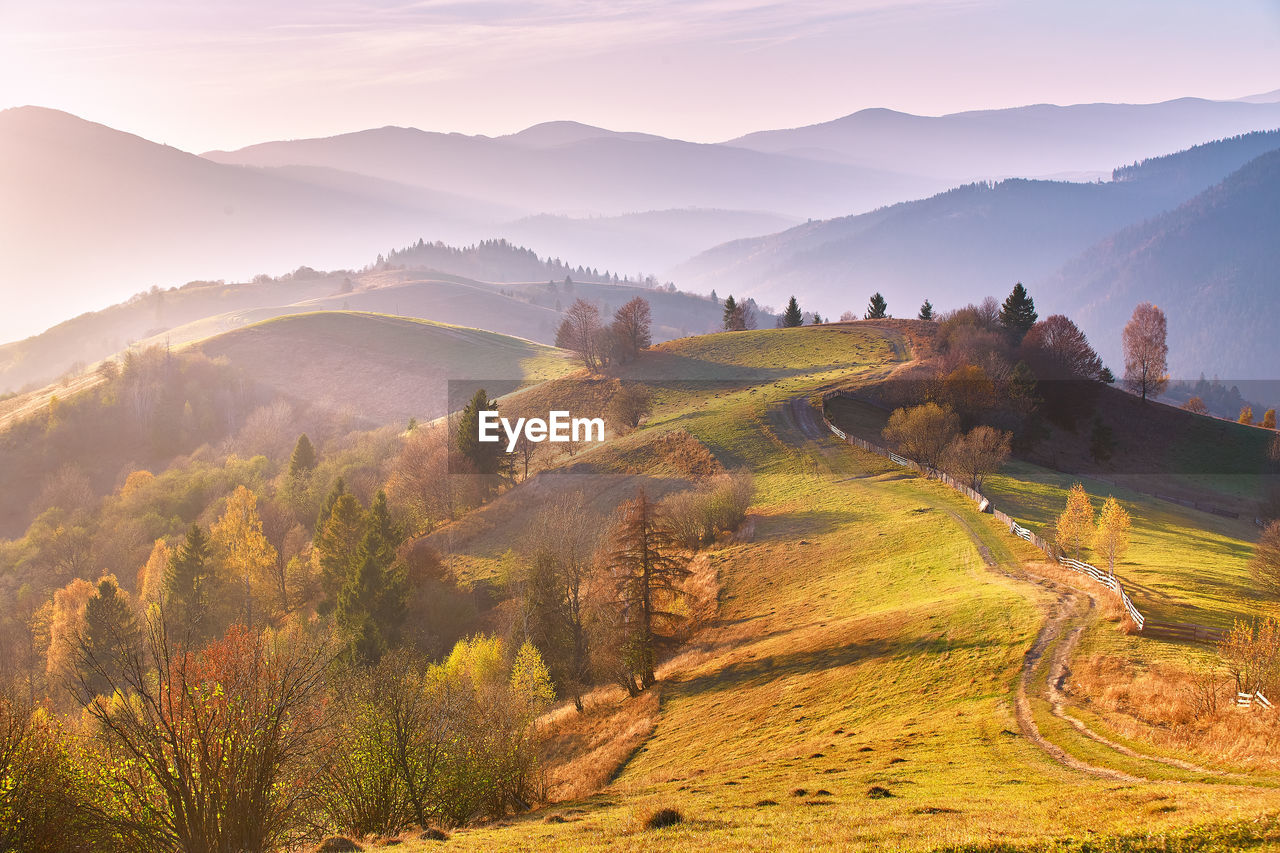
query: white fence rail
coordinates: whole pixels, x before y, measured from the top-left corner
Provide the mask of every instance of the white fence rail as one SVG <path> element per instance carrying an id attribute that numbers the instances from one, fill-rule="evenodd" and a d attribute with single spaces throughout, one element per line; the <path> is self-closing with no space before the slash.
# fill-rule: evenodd
<path id="1" fill-rule="evenodd" d="M 1267 709 L 1272 709 L 1273 705 L 1259 689 L 1251 693 L 1241 692 L 1237 693 L 1236 699 L 1235 703 L 1237 707 L 1249 709 L 1255 706 Z"/>
<path id="2" fill-rule="evenodd" d="M 892 451 L 857 437 L 851 437 L 834 425 L 826 416 L 824 404 L 823 421 L 831 432 L 844 440 L 870 452 L 886 457 L 896 464 L 938 479 L 975 501 L 979 506 L 979 511 L 984 512 L 990 509 L 997 518 L 1007 525 L 1013 534 L 1035 545 L 1048 556 L 1067 568 L 1087 575 L 1101 585 L 1115 592 L 1138 631 L 1142 631 L 1147 621 L 1126 593 L 1120 580 L 1110 573 L 1078 560 L 1062 557 L 1053 545 L 1004 513 L 994 509 L 987 498 L 968 486 L 955 480 L 944 472 L 919 464 Z"/>

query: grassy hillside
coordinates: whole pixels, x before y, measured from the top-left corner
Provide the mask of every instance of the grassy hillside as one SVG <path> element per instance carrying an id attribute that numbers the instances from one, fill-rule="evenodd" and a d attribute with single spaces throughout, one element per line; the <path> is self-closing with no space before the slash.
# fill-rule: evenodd
<path id="1" fill-rule="evenodd" d="M 526 381 L 553 378 L 574 368 L 565 355 L 553 348 L 487 331 L 385 315 L 348 312 L 317 312 L 270 319 L 195 344 L 196 349 L 213 358 L 223 358 L 246 371 L 260 384 L 320 408 L 347 413 L 376 425 L 415 418 L 431 419 L 447 413 L 449 380 L 481 380 L 492 395 L 502 393 Z"/>
<path id="2" fill-rule="evenodd" d="M 1038 554 L 946 487 L 904 474 L 886 461 L 833 441 L 809 408 L 809 394 L 827 384 L 884 377 L 896 364 L 894 333 L 861 325 L 718 335 L 666 343 L 626 373 L 655 382 L 657 407 L 647 427 L 568 461 L 566 484 L 606 508 L 666 469 L 626 475 L 615 466 L 619 454 L 645 460 L 663 432 L 686 429 L 726 466 L 745 465 L 755 472 L 759 491 L 746 534 L 710 550 L 704 567 L 718 588 L 719 614 L 677 657 L 662 666 L 657 702 L 590 711 L 583 727 L 626 718 L 630 735 L 614 732 L 629 757 L 600 794 L 491 826 L 457 831 L 449 844 L 460 849 L 580 850 L 663 849 L 1032 850 L 1052 840 L 1078 839 L 1062 849 L 1164 850 L 1167 837 L 1255 839 L 1275 830 L 1269 822 L 1207 830 L 1205 824 L 1269 814 L 1280 808 L 1280 791 L 1229 785 L 1210 773 L 1168 767 L 1138 748 L 1132 756 L 1104 746 L 1061 721 L 1037 692 L 1020 702 L 1019 683 L 1042 683 L 1059 634 L 1043 629 L 1070 614 L 1074 593 L 1027 580 Z M 514 491 L 490 508 L 478 535 L 436 539 L 473 573 L 499 572 L 500 550 L 521 535 Z M 1240 531 L 1213 532 L 1188 516 L 1157 549 L 1191 536 L 1207 551 L 1198 571 L 1229 581 L 1239 566 L 1214 566 L 1215 548 L 1240 556 Z M 679 808 L 686 820 L 672 829 L 644 830 L 643 819 L 657 807 Z M 1143 650 L 1106 623 L 1084 620 L 1090 637 L 1105 632 L 1132 655 Z M 1030 494 L 1037 475 L 1015 468 L 1001 486 Z M 554 487 L 554 470 L 530 484 L 537 494 Z M 402 850 L 434 849 L 411 841 Z M 1140 525 L 1166 520 L 1140 515 Z"/>

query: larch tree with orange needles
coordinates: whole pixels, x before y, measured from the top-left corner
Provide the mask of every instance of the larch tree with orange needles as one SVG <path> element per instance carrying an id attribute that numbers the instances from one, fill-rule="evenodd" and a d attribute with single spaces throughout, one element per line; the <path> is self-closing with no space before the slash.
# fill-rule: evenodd
<path id="1" fill-rule="evenodd" d="M 1056 524 L 1057 545 L 1065 552 L 1070 551 L 1075 559 L 1079 559 L 1081 551 L 1089 541 L 1094 526 L 1094 511 L 1088 495 L 1081 484 L 1077 483 L 1071 487 L 1065 509 L 1058 517 Z"/>
<path id="2" fill-rule="evenodd" d="M 622 610 L 621 630 L 625 633 L 623 654 L 632 679 L 638 678 L 640 690 L 656 683 L 655 671 L 658 645 L 668 637 L 680 618 L 670 607 L 684 594 L 683 582 L 690 574 L 687 556 L 681 551 L 676 536 L 661 516 L 658 507 L 641 488 L 636 498 L 623 506 L 613 532 L 614 544 L 609 556 L 609 564 L 616 586 L 618 602 Z"/>
<path id="3" fill-rule="evenodd" d="M 1128 550 L 1131 521 L 1129 514 L 1114 497 L 1108 497 L 1099 513 L 1093 548 L 1106 559 L 1110 573 L 1114 577 L 1116 564 Z"/>

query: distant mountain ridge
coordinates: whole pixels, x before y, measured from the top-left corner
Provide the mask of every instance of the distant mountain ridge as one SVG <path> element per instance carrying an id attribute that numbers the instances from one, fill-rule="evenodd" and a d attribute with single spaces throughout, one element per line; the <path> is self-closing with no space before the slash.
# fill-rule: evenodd
<path id="1" fill-rule="evenodd" d="M 1069 263 L 1045 285 L 1073 308 L 1078 319 L 1114 363 L 1119 363 L 1119 335 L 1135 303 L 1149 300 L 1161 306 L 1169 317 L 1170 367 L 1176 377 L 1189 378 L 1202 373 L 1231 380 L 1280 380 L 1280 337 L 1277 318 L 1280 314 L 1280 149 L 1255 158 L 1221 182 L 1173 210 L 1116 233 Z"/>
<path id="2" fill-rule="evenodd" d="M 1262 153 L 1280 147 L 1280 132 L 1261 132 L 1219 141 L 1116 170 L 1122 180 L 1090 184 L 1012 179 L 993 184 L 969 184 L 923 200 L 907 202 L 857 216 L 808 223 L 772 236 L 730 242 L 693 258 L 672 271 L 685 288 L 752 295 L 760 301 L 779 304 L 794 292 L 826 316 L 838 316 L 847 309 L 861 314 L 870 293 L 879 290 L 889 298 L 891 314 L 912 317 L 926 297 L 938 307 L 954 307 L 1009 288 L 1018 279 L 1030 284 L 1051 277 L 1065 262 L 1117 230 L 1178 206 Z M 1040 297 L 1040 307 L 1069 307 L 1056 293 Z"/>
<path id="3" fill-rule="evenodd" d="M 1042 104 L 1007 109 L 972 111 L 934 117 L 913 115 L 885 109 L 868 109 L 831 121 L 805 127 L 751 133 L 725 143 L 764 152 L 819 157 L 881 170 L 905 162 L 920 164 L 915 171 L 955 182 L 1008 177 L 1032 177 L 1101 170 L 1149 156 L 1153 151 L 1175 151 L 1207 140 L 1280 127 L 1280 103 L 1243 101 L 1227 102 L 1185 98 L 1154 104 L 1081 104 L 1066 106 Z"/>

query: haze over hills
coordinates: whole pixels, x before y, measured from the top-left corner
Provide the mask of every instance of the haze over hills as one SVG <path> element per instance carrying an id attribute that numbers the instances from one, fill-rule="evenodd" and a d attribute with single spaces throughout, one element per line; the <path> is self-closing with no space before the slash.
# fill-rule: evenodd
<path id="1" fill-rule="evenodd" d="M 1046 284 L 1048 292 L 1057 292 L 1113 363 L 1119 363 L 1118 340 L 1135 302 L 1154 301 L 1168 313 L 1170 366 L 1174 376 L 1193 377 L 1200 373 L 1231 379 L 1275 380 L 1280 366 L 1280 338 L 1276 336 L 1275 321 L 1280 305 L 1280 153 L 1276 150 L 1252 161 L 1226 179 L 1176 209 L 1115 234 L 1072 261 Z"/>
<path id="2" fill-rule="evenodd" d="M 515 389 L 523 382 L 553 378 L 575 369 L 564 352 L 539 344 L 486 331 L 377 314 L 333 311 L 299 314 L 261 322 L 208 339 L 194 346 L 198 351 L 245 370 L 256 383 L 287 397 L 330 412 L 345 412 L 372 425 L 437 418 L 448 412 L 448 379 L 481 379 L 495 396 Z"/>
<path id="3" fill-rule="evenodd" d="M 4 257 L 3 290 L 9 304 L 0 322 L 0 341 L 44 328 L 86 308 L 106 305 L 154 285 L 167 286 L 198 278 L 244 279 L 261 272 L 279 273 L 305 263 L 321 268 L 345 266 L 387 245 L 404 244 L 460 215 L 453 201 L 438 209 L 439 198 L 426 193 L 390 201 L 381 187 L 363 193 L 353 186 L 324 185 L 300 180 L 298 175 L 229 167 L 56 111 L 29 107 L 0 111 L 0 256 Z M 39 296 L 51 291 L 58 295 L 52 301 Z"/>
<path id="4" fill-rule="evenodd" d="M 1084 104 L 1065 106 L 1042 104 L 1006 109 L 966 112 L 935 117 L 912 115 L 885 109 L 868 109 L 828 122 L 794 129 L 757 132 L 729 141 L 734 145 L 770 153 L 824 158 L 874 169 L 902 169 L 905 163 L 915 164 L 914 171 L 958 182 L 1003 177 L 1031 177 L 1094 172 L 1150 156 L 1153 152 L 1176 150 L 1208 140 L 1280 126 L 1280 103 L 1269 101 L 1224 102 L 1185 98 L 1154 104 Z"/>
<path id="5" fill-rule="evenodd" d="M 263 143 L 234 151 L 212 151 L 203 155 L 214 162 L 261 167 L 320 166 L 472 197 L 540 213 L 620 215 L 637 211 L 690 207 L 766 211 L 797 217 L 822 216 L 872 207 L 941 187 L 938 181 L 891 170 L 871 169 L 756 151 L 734 146 L 699 144 L 639 134 L 614 133 L 571 123 L 557 123 L 498 138 L 429 132 L 412 128 L 386 127 L 326 138 Z"/>
<path id="6" fill-rule="evenodd" d="M 247 283 L 195 282 L 182 287 L 141 293 L 120 304 L 73 318 L 30 338 L 0 346 L 0 394 L 47 382 L 132 346 L 178 346 L 274 317 L 323 310 L 358 310 L 411 317 L 485 329 L 551 345 L 565 308 L 581 295 L 596 303 L 606 317 L 623 303 L 639 295 L 651 302 L 654 342 L 717 329 L 721 318 L 721 307 L 700 296 L 605 279 L 604 270 L 586 274 L 581 266 L 539 257 L 535 252 L 500 241 L 488 241 L 463 248 L 421 243 L 387 254 L 377 268 L 362 272 L 320 273 L 304 267 L 278 278 L 259 278 Z"/>
<path id="7" fill-rule="evenodd" d="M 794 292 L 809 300 L 809 306 L 831 317 L 850 309 L 861 315 L 871 292 L 879 290 L 887 296 L 891 315 L 912 316 L 927 297 L 939 308 L 956 307 L 1008 289 L 1017 279 L 1032 285 L 1049 280 L 1064 263 L 1115 231 L 1184 203 L 1259 155 L 1280 148 L 1280 132 L 1265 132 L 1219 141 L 1116 170 L 1114 182 L 1086 184 L 1018 180 L 968 185 L 925 200 L 909 202 L 858 216 L 806 224 L 769 237 L 731 242 L 696 257 L 673 271 L 678 280 L 696 289 L 717 288 L 721 294 L 732 291 L 776 303 Z M 1061 287 L 1052 285 L 1035 294 L 1042 315 L 1058 310 L 1071 314 L 1080 304 Z M 1223 264 L 1230 257 L 1208 241 L 1198 249 Z M 1119 337 L 1108 328 L 1086 329 L 1102 343 Z M 1138 288 L 1134 300 L 1149 299 Z M 1115 350 L 1104 349 L 1114 365 Z"/>

